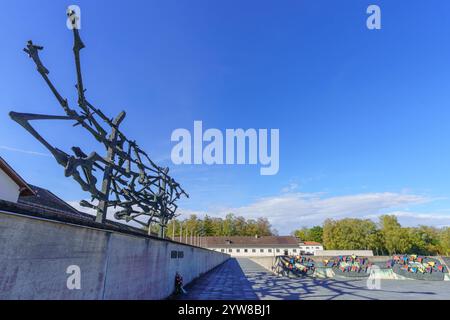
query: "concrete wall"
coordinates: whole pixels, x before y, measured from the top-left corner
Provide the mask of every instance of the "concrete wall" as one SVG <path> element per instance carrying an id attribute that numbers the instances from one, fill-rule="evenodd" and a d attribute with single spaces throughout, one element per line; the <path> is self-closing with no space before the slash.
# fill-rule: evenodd
<path id="1" fill-rule="evenodd" d="M 373 256 L 373 254 L 372 250 L 318 250 L 313 254 L 316 256 L 341 256 L 355 255 L 363 257 L 369 257 Z"/>
<path id="2" fill-rule="evenodd" d="M 160 239 L 143 237 L 38 218 L 0 212 L 0 299 L 164 299 L 173 292 L 175 275 L 177 271 L 183 276 L 185 284 L 225 261 L 229 256 L 224 254 Z M 67 281 L 70 275 L 65 272 L 70 265 L 78 265 L 81 270 L 81 290 L 68 290 Z M 171 251 L 183 252 L 184 258 L 171 258 Z"/>
<path id="3" fill-rule="evenodd" d="M 251 260 L 257 263 L 265 268 L 270 271 L 273 271 L 272 268 L 275 264 L 276 262 L 276 258 L 275 256 L 273 257 L 249 257 L 250 259 Z"/>
<path id="4" fill-rule="evenodd" d="M 0 199 L 12 202 L 17 202 L 18 200 L 20 189 L 18 185 L 1 169 L 0 170 Z"/>

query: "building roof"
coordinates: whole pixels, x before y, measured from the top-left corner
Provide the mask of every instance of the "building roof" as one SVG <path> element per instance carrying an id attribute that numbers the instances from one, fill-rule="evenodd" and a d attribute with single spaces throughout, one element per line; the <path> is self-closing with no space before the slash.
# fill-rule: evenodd
<path id="1" fill-rule="evenodd" d="M 31 204 L 27 204 L 22 202 L 16 203 L 0 199 L 0 213 L 8 213 L 17 214 L 40 218 L 83 226 L 126 233 L 146 237 L 154 237 L 157 235 L 148 235 L 146 231 L 114 221 L 108 220 L 103 224 L 97 223 L 94 216 L 84 213 L 78 211 L 78 214 L 74 214 L 67 211 L 59 211 Z"/>
<path id="2" fill-rule="evenodd" d="M 34 195 L 34 192 L 31 188 L 19 174 L 1 157 L 0 158 L 0 169 L 8 175 L 19 187 L 19 194 L 25 196 L 30 196 Z"/>
<path id="3" fill-rule="evenodd" d="M 32 196 L 20 196 L 18 203 L 24 205 L 37 209 L 56 214 L 59 218 L 73 218 L 80 219 L 80 221 L 95 221 L 95 216 L 87 213 L 76 210 L 76 209 L 50 191 L 46 189 L 32 185 L 30 185 L 35 194 Z M 124 230 L 130 230 L 145 234 L 147 233 L 141 229 L 116 221 L 106 220 L 105 225 L 108 226 L 114 226 Z"/>
<path id="4" fill-rule="evenodd" d="M 107 220 L 102 224 L 95 222 L 95 216 L 77 210 L 48 190 L 36 186 L 30 185 L 35 195 L 31 196 L 20 196 L 18 202 L 16 203 L 0 199 L 0 211 L 22 214 L 37 217 L 58 221 L 71 223 L 84 226 L 88 226 L 142 235 L 147 236 L 147 232 L 143 230 L 117 221 Z M 151 236 L 156 236 L 153 232 Z"/>
<path id="5" fill-rule="evenodd" d="M 12 202 L 0 199 L 0 211 L 22 214 L 54 220 L 82 225 L 111 229 L 112 230 L 147 236 L 147 232 L 142 229 L 116 221 L 108 220 L 103 224 L 96 223 L 94 216 L 77 210 L 49 190 L 29 184 L 16 172 L 12 168 L 5 160 L 0 157 L 0 168 L 21 188 L 18 201 L 17 203 Z M 153 234 L 149 236 L 157 236 Z"/>
<path id="6" fill-rule="evenodd" d="M 19 202 L 22 203 L 56 211 L 59 211 L 65 214 L 74 215 L 85 215 L 78 211 L 67 203 L 48 190 L 33 185 L 29 185 L 33 191 L 35 195 L 21 195 L 19 198 Z"/>
<path id="7" fill-rule="evenodd" d="M 322 246 L 322 244 L 318 242 L 310 241 L 305 241 L 299 244 L 304 245 L 311 245 Z"/>
<path id="8" fill-rule="evenodd" d="M 252 236 L 220 236 L 216 237 L 203 237 L 204 246 L 210 248 L 217 248 L 240 247 L 287 247 L 285 248 L 293 247 L 298 248 L 298 242 L 296 238 L 292 236 L 258 236 L 260 237 Z"/>

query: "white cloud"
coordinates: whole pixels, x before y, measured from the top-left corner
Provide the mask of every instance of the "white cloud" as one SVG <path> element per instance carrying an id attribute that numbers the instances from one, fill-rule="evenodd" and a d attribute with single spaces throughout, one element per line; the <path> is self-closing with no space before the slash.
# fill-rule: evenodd
<path id="1" fill-rule="evenodd" d="M 411 226 L 426 225 L 438 227 L 445 227 L 450 226 L 450 213 L 448 214 L 436 212 L 424 212 L 402 211 L 394 211 L 392 212 L 388 212 L 387 214 L 396 216 L 403 226 Z M 370 215 L 366 217 L 372 219 L 377 219 L 380 215 Z"/>
<path id="2" fill-rule="evenodd" d="M 182 220 L 193 214 L 203 218 L 206 214 L 215 217 L 224 217 L 229 213 L 250 218 L 267 217 L 273 226 L 281 234 L 288 234 L 295 229 L 305 226 L 321 225 L 325 219 L 362 218 L 377 220 L 381 214 L 392 214 L 397 216 L 402 225 L 411 226 L 422 224 L 436 226 L 450 226 L 450 214 L 419 212 L 410 211 L 410 207 L 430 202 L 437 199 L 408 193 L 394 193 L 390 192 L 378 193 L 367 193 L 339 196 L 328 196 L 323 193 L 310 193 L 290 192 L 270 197 L 262 198 L 248 205 L 237 207 L 223 207 L 202 211 L 179 208 L 177 212 Z M 76 202 L 70 202 L 70 204 L 81 211 L 95 214 L 95 210 L 83 208 Z M 115 210 L 109 210 L 108 219 L 115 220 L 113 216 Z"/>
<path id="3" fill-rule="evenodd" d="M 136 222 L 132 221 L 128 223 L 124 220 L 119 220 L 115 219 L 114 215 L 119 209 L 110 208 L 107 213 L 107 220 L 109 220 L 121 223 L 135 227 L 140 228 L 143 226 Z M 77 201 L 68 201 L 67 203 L 69 204 L 77 210 L 91 215 L 96 216 L 96 210 L 94 209 L 81 206 L 79 202 Z M 99 202 L 96 201 L 92 202 L 94 205 Z"/>
<path id="4" fill-rule="evenodd" d="M 295 191 L 297 188 L 298 190 L 299 185 L 296 183 L 291 183 L 287 186 L 285 187 L 280 191 L 283 193 L 287 193 Z"/>
<path id="5" fill-rule="evenodd" d="M 19 149 L 6 146 L 1 145 L 0 148 L 1 149 L 14 152 L 22 153 L 31 155 L 47 157 L 51 157 L 51 154 L 47 153 L 38 152 L 27 150 Z"/>
<path id="6" fill-rule="evenodd" d="M 450 215 L 436 215 L 424 213 L 415 213 L 408 211 L 410 206 L 426 203 L 435 200 L 430 198 L 414 194 L 386 192 L 382 193 L 367 193 L 351 195 L 329 197 L 320 193 L 315 194 L 301 193 L 288 193 L 260 199 L 246 206 L 223 208 L 216 210 L 210 210 L 209 214 L 213 216 L 223 216 L 229 212 L 249 218 L 267 217 L 273 226 L 282 234 L 287 234 L 297 228 L 304 226 L 320 225 L 327 218 L 339 219 L 351 217 L 356 218 L 371 218 L 375 220 L 380 214 L 398 214 L 401 223 L 410 225 L 424 223 L 438 226 L 450 224 Z M 200 216 L 204 215 L 200 212 L 190 211 Z"/>

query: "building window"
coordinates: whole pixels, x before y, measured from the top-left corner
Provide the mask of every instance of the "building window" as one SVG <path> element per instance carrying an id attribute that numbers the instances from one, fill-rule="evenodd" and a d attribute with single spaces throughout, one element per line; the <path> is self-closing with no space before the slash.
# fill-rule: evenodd
<path id="1" fill-rule="evenodd" d="M 252 249 L 252 252 L 255 253 L 256 251 L 256 249 Z"/>
<path id="2" fill-rule="evenodd" d="M 264 249 L 260 249 L 260 252 L 263 253 L 264 251 Z"/>
<path id="3" fill-rule="evenodd" d="M 295 253 L 297 252 L 297 249 L 295 249 L 291 250 Z"/>
<path id="4" fill-rule="evenodd" d="M 316 247 L 316 249 L 319 249 L 319 247 Z"/>
<path id="5" fill-rule="evenodd" d="M 309 248 L 311 247 L 306 247 L 307 250 L 311 249 Z"/>
<path id="6" fill-rule="evenodd" d="M 221 249 L 221 252 L 225 252 L 225 249 Z"/>
<path id="7" fill-rule="evenodd" d="M 228 252 L 231 253 L 232 253 L 232 249 L 229 249 Z"/>
<path id="8" fill-rule="evenodd" d="M 276 249 L 276 252 L 279 253 L 280 251 L 280 249 Z"/>
<path id="9" fill-rule="evenodd" d="M 240 251 L 240 249 L 236 249 L 236 252 L 239 253 Z"/>
<path id="10" fill-rule="evenodd" d="M 272 249 L 268 249 L 268 252 L 271 253 L 272 253 Z"/>
<path id="11" fill-rule="evenodd" d="M 247 253 L 248 251 L 248 249 L 244 249 L 244 252 Z"/>

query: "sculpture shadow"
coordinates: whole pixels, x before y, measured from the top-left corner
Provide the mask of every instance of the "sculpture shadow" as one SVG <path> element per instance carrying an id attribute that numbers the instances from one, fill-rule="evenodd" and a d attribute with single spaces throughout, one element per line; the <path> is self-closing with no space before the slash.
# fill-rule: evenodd
<path id="1" fill-rule="evenodd" d="M 320 279 L 308 277 L 301 277 L 291 278 L 278 276 L 249 259 L 237 259 L 231 258 L 222 264 L 186 286 L 187 294 L 178 298 L 184 300 L 376 300 L 401 299 L 410 294 L 412 299 L 421 298 L 431 299 L 440 297 L 434 292 L 417 290 L 413 291 L 384 288 L 381 282 L 381 289 L 372 290 L 367 287 L 366 280 L 341 278 L 333 279 Z M 397 289 L 406 281 L 397 280 Z"/>
<path id="2" fill-rule="evenodd" d="M 178 298 L 184 300 L 259 300 L 258 296 L 252 287 L 252 285 L 236 259 L 230 258 L 225 262 L 202 276 L 193 281 L 185 287 L 187 294 L 184 295 Z"/>
<path id="3" fill-rule="evenodd" d="M 423 297 L 425 296 L 430 298 L 436 294 L 435 292 L 419 291 L 407 291 L 382 289 L 371 290 L 366 285 L 366 280 L 356 279 L 316 279 L 308 277 L 296 278 L 289 278 L 277 276 L 266 272 L 250 274 L 248 279 L 260 299 L 265 300 L 277 299 L 286 300 L 302 300 L 306 299 L 325 300 L 372 300 L 399 299 L 409 294 L 417 295 Z"/>

